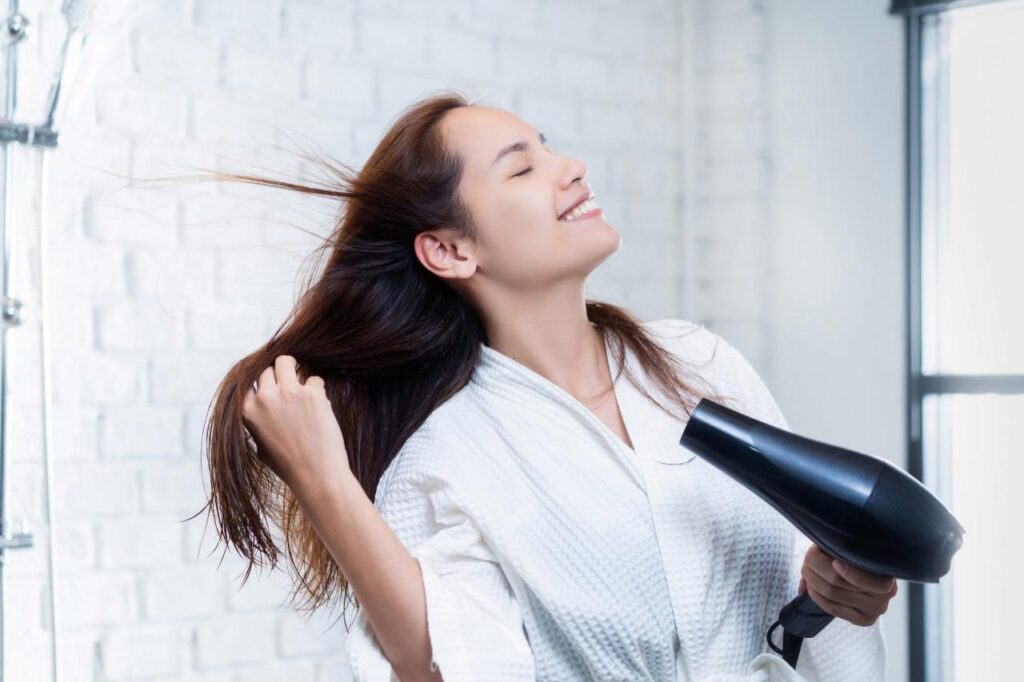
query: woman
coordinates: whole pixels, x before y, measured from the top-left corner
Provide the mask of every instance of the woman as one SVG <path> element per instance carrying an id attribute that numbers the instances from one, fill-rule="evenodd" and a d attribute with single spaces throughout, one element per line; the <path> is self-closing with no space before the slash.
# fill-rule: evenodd
<path id="1" fill-rule="evenodd" d="M 675 319 L 640 323 L 622 308 L 584 298 L 586 277 L 620 246 L 621 238 L 599 210 L 581 161 L 556 154 L 535 129 L 509 113 L 447 94 L 420 101 L 402 113 L 355 178 L 333 167 L 343 186 L 306 187 L 249 176 L 228 177 L 348 199 L 322 272 L 271 341 L 234 367 L 220 385 L 207 431 L 212 505 L 220 536 L 254 564 L 264 557 L 276 566 L 278 551 L 262 518 L 269 509 L 279 516 L 291 561 L 314 608 L 340 590 L 354 592 L 359 614 L 347 641 L 356 680 L 676 680 L 882 680 L 885 654 L 880 621 L 894 584 L 857 573 L 842 575 L 776 511 L 677 443 L 690 413 L 703 396 L 785 428 L 785 422 L 766 387 L 742 354 L 706 329 Z M 764 634 L 801 583 L 837 620 L 806 643 L 795 671 L 769 649 Z"/>

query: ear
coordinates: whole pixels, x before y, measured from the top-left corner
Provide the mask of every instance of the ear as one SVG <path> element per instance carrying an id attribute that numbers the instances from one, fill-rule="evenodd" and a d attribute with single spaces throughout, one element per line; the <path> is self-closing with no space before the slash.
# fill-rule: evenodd
<path id="1" fill-rule="evenodd" d="M 452 228 L 439 228 L 420 232 L 414 239 L 414 250 L 417 257 L 426 269 L 438 276 L 447 279 L 466 279 L 476 272 L 477 264 L 474 244 L 469 238 Z"/>

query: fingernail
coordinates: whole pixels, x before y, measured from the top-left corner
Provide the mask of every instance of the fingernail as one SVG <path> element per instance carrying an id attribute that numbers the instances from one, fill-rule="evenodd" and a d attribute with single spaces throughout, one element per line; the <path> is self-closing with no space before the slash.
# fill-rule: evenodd
<path id="1" fill-rule="evenodd" d="M 841 572 L 846 569 L 846 565 L 839 559 L 835 559 L 833 562 L 833 566 L 836 570 Z"/>

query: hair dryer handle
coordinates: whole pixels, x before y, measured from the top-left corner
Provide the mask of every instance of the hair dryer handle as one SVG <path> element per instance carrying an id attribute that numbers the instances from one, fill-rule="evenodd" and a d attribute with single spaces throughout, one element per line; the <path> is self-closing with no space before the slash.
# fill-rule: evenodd
<path id="1" fill-rule="evenodd" d="M 784 658 L 787 663 L 795 669 L 804 638 L 814 637 L 835 618 L 823 610 L 810 596 L 809 592 L 805 592 L 782 608 L 779 618 L 769 629 L 766 636 L 769 647 Z M 779 648 L 771 639 L 774 631 L 780 624 L 783 628 L 783 648 Z"/>
<path id="2" fill-rule="evenodd" d="M 779 621 L 786 632 L 805 638 L 813 637 L 832 621 L 834 616 L 826 612 L 813 600 L 808 592 L 804 592 L 785 606 L 780 612 Z"/>

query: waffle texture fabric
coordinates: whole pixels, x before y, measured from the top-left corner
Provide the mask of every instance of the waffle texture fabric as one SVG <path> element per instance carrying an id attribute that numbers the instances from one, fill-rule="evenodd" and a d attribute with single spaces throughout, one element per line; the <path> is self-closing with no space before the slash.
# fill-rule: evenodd
<path id="1" fill-rule="evenodd" d="M 801 567 L 811 542 L 765 501 L 678 443 L 687 421 L 664 413 L 622 374 L 613 385 L 632 449 L 575 397 L 532 370 L 484 344 L 470 383 L 436 409 L 406 443 L 381 477 L 374 506 L 421 566 L 433 665 L 447 682 L 516 681 L 883 682 L 886 652 L 881 619 L 865 628 L 836 617 L 818 636 L 804 640 L 796 670 L 767 646 L 766 633 L 783 606 L 798 595 Z M 737 349 L 703 326 L 672 318 L 642 323 L 662 346 L 751 417 L 790 430 L 774 399 L 754 368 Z M 345 644 L 356 682 L 389 682 L 397 679 L 361 610 Z M 627 347 L 626 367 L 651 394 L 664 399 Z M 613 379 L 619 366 L 610 340 L 605 346 Z M 782 627 L 773 632 L 773 643 L 782 648 Z"/>

